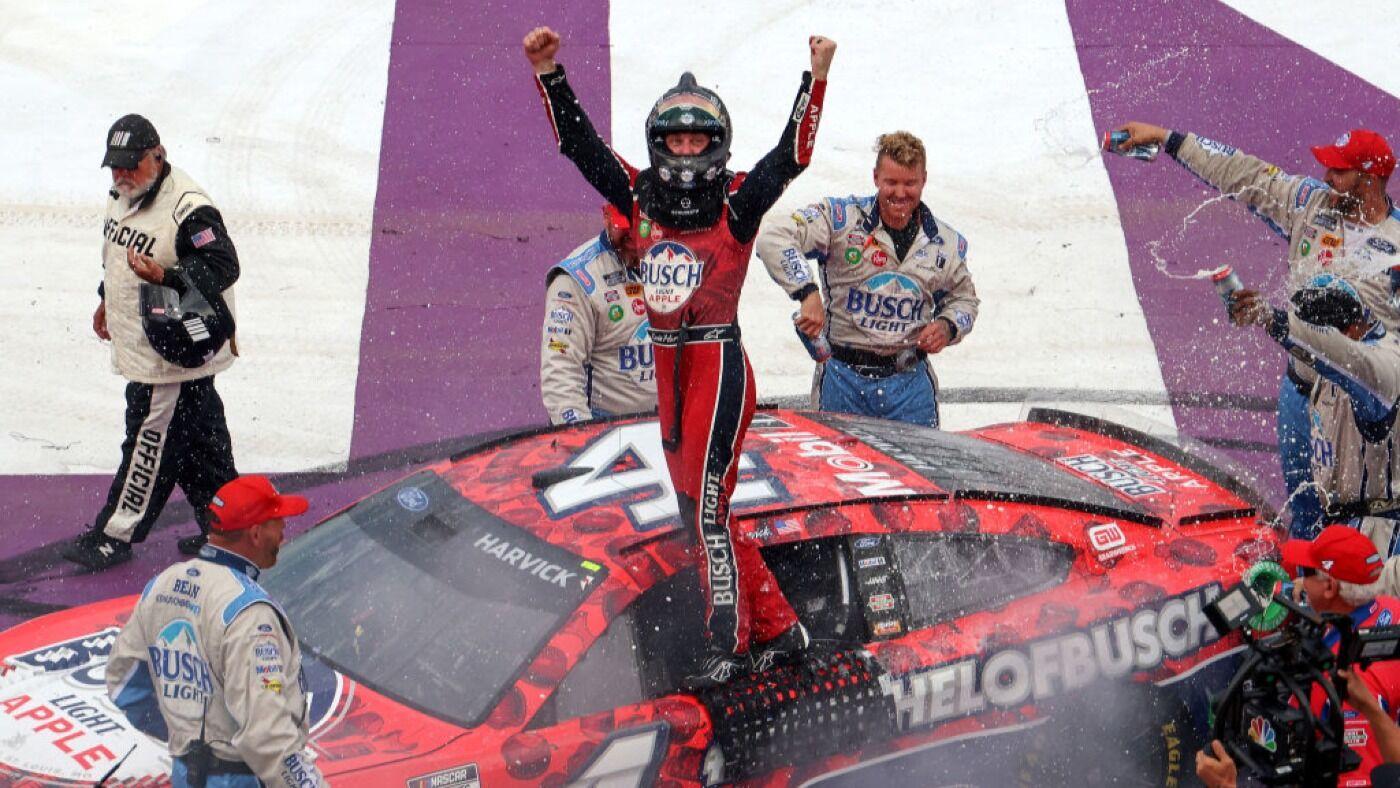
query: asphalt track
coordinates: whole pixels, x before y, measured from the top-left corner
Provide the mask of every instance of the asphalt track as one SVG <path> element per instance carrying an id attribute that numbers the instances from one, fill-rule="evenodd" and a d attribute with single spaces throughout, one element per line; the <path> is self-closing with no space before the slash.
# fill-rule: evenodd
<path id="1" fill-rule="evenodd" d="M 537 371 L 516 359 L 534 357 L 535 306 L 542 262 L 557 259 L 596 226 L 596 199 L 555 152 L 517 41 L 527 28 L 546 20 L 570 41 L 570 79 L 606 137 L 609 93 L 608 6 L 602 1 L 443 4 L 400 0 L 395 17 L 351 456 L 347 469 L 284 476 L 278 482 L 309 495 L 314 505 L 301 528 L 424 462 L 471 443 L 466 437 L 535 421 Z M 1096 127 L 1135 117 L 1201 133 L 1237 145 L 1294 172 L 1318 172 L 1304 143 L 1325 143 L 1350 126 L 1400 129 L 1400 101 L 1358 77 L 1212 0 L 1180 0 L 1167 4 L 1114 0 L 1066 0 Z M 1279 497 L 1271 410 L 1283 357 L 1258 334 L 1230 332 L 1219 326 L 1219 306 L 1199 297 L 1202 283 L 1168 277 L 1231 262 L 1247 284 L 1268 290 L 1281 284 L 1284 248 L 1234 204 L 1214 203 L 1197 212 L 1208 194 L 1177 166 L 1112 159 L 1107 166 L 1120 211 L 1135 282 L 1181 431 L 1225 449 L 1258 475 L 1276 501 Z M 57 548 L 90 521 L 110 480 L 106 476 L 0 476 L 0 506 L 8 536 L 0 553 L 0 627 L 75 604 L 139 590 L 149 576 L 175 556 L 173 540 L 192 528 L 184 503 L 171 505 L 133 562 L 100 575 L 85 574 L 58 559 Z M 949 392 L 950 400 L 987 401 L 1028 392 L 991 389 Z M 1131 394 L 1076 392 L 1078 400 L 1109 400 Z"/>

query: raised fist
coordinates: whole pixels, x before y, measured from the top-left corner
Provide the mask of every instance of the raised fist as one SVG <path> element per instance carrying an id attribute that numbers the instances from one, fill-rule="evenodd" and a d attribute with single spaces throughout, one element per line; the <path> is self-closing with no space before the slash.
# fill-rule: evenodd
<path id="1" fill-rule="evenodd" d="M 811 71 L 815 80 L 825 80 L 836 48 L 836 43 L 831 39 L 818 35 L 809 36 L 809 45 L 811 56 Z"/>
<path id="2" fill-rule="evenodd" d="M 556 64 L 554 58 L 558 51 L 561 40 L 558 34 L 547 26 L 541 26 L 530 31 L 524 38 L 522 43 L 525 54 L 537 74 L 544 74 L 555 70 Z"/>

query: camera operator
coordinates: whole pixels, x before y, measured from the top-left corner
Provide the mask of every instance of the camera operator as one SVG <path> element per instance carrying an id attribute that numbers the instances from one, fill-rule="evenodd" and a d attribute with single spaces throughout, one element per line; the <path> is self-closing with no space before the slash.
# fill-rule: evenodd
<path id="1" fill-rule="evenodd" d="M 1298 578 L 1294 592 L 1301 591 L 1300 600 L 1320 614 L 1332 613 L 1349 616 L 1356 628 L 1389 626 L 1400 621 L 1400 599 L 1376 595 L 1372 585 L 1379 576 L 1384 563 L 1371 540 L 1354 529 L 1341 524 L 1324 528 L 1315 541 L 1290 540 L 1283 545 L 1282 556 L 1285 569 Z M 1385 761 L 1373 724 L 1351 700 L 1362 691 L 1376 698 L 1387 722 L 1394 723 L 1400 704 L 1400 661 L 1381 661 L 1363 669 L 1358 666 L 1352 670 L 1343 712 L 1344 742 L 1362 758 L 1359 769 L 1339 775 L 1338 784 L 1346 786 L 1370 786 L 1370 772 Z M 1323 690 L 1315 684 L 1311 696 L 1311 708 L 1321 721 L 1334 711 L 1327 707 Z M 1330 626 L 1323 641 L 1336 654 L 1340 635 Z"/>
<path id="2" fill-rule="evenodd" d="M 1400 599 L 1375 593 L 1384 562 L 1370 538 L 1351 527 L 1334 524 L 1322 530 L 1315 541 L 1291 539 L 1282 546 L 1282 563 L 1289 574 L 1298 578 L 1294 588 L 1295 598 L 1320 615 L 1348 616 L 1354 629 L 1392 626 L 1400 612 Z M 1395 729 L 1396 712 L 1400 707 L 1400 661 L 1377 661 L 1362 669 L 1358 664 L 1342 675 L 1347 684 L 1336 688 L 1344 697 L 1342 726 L 1343 742 L 1361 758 L 1357 769 L 1338 775 L 1338 786 L 1372 786 L 1372 770 L 1400 753 L 1400 730 Z M 1235 786 L 1236 764 L 1220 741 L 1212 741 L 1209 750 L 1197 754 L 1196 774 L 1208 787 Z M 1308 700 L 1312 716 L 1324 724 L 1333 713 L 1324 685 L 1313 683 Z M 1337 655 L 1343 634 L 1329 624 L 1322 633 L 1322 645 Z"/>
<path id="3" fill-rule="evenodd" d="M 1339 676 L 1347 682 L 1347 704 L 1363 715 L 1370 726 L 1384 763 L 1394 766 L 1400 763 L 1400 727 L 1382 707 L 1379 698 L 1373 694 L 1369 686 L 1355 676 L 1354 671 L 1343 669 L 1338 671 Z M 1210 744 L 1210 749 L 1198 752 L 1196 758 L 1196 773 L 1199 780 L 1208 788 L 1234 788 L 1237 784 L 1237 767 L 1222 744 L 1213 740 Z M 1370 775 L 1375 785 L 1396 785 L 1396 772 L 1392 771 L 1388 782 L 1382 782 L 1378 775 Z"/>

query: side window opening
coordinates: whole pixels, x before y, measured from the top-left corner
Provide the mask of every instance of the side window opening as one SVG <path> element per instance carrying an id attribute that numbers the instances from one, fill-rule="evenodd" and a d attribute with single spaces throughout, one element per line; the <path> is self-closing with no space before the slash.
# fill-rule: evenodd
<path id="1" fill-rule="evenodd" d="M 892 544 L 903 582 L 908 607 L 910 628 L 923 628 L 972 612 L 998 607 L 1016 599 L 1057 585 L 1066 579 L 1074 558 L 1074 551 L 1067 545 L 1042 539 L 984 534 L 937 533 L 903 535 L 893 539 Z"/>

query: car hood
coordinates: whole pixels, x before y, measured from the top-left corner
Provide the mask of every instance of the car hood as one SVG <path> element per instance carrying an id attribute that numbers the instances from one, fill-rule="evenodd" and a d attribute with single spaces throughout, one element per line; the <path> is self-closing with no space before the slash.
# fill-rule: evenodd
<path id="1" fill-rule="evenodd" d="M 106 695 L 105 670 L 109 654 L 138 597 L 129 596 L 78 607 L 34 619 L 0 634 L 0 782 L 11 785 L 27 778 L 93 784 L 120 761 L 113 779 L 138 782 L 143 778 L 161 779 L 170 773 L 170 759 L 164 743 L 134 730 Z M 322 772 L 330 776 L 364 770 L 432 752 L 463 733 L 460 728 L 408 708 L 374 692 L 307 655 L 302 661 L 311 705 L 310 740 Z"/>

